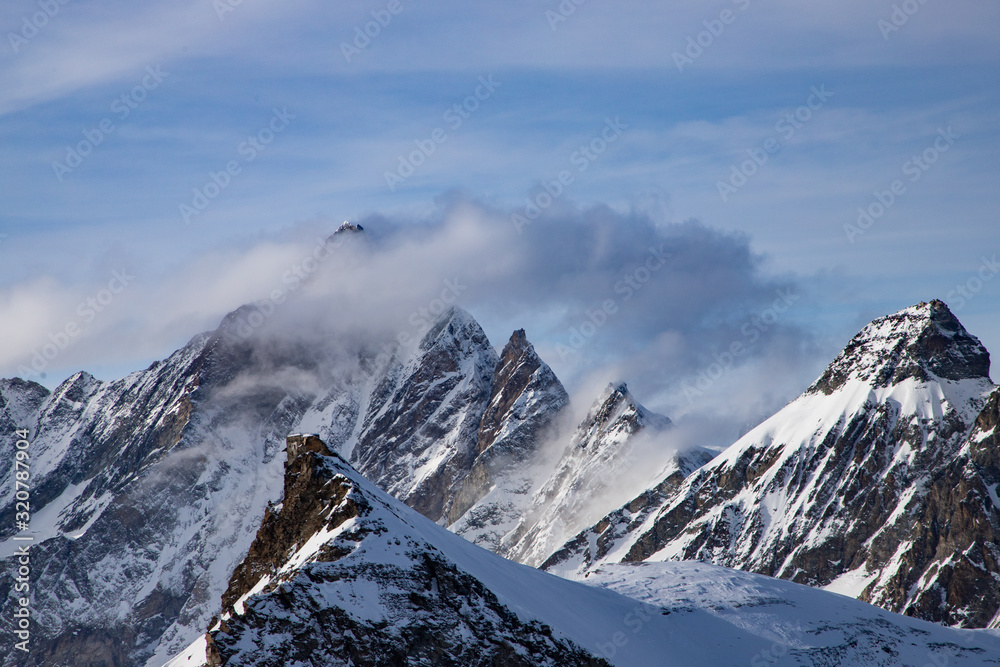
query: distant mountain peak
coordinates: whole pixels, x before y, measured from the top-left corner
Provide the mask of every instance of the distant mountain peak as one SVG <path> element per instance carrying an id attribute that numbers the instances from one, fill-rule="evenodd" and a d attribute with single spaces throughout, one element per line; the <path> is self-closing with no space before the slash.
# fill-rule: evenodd
<path id="1" fill-rule="evenodd" d="M 617 430 L 621 430 L 630 434 L 648 426 L 659 430 L 670 426 L 671 422 L 666 416 L 648 410 L 635 399 L 624 382 L 613 382 L 608 384 L 592 406 L 573 437 L 573 444 L 584 447 L 599 434 Z"/>
<path id="2" fill-rule="evenodd" d="M 334 235 L 344 233 L 355 233 L 364 232 L 363 226 L 349 222 L 350 221 L 345 221 L 335 230 Z"/>
<path id="3" fill-rule="evenodd" d="M 967 331 L 943 301 L 933 300 L 915 305 L 893 314 L 875 319 L 856 335 L 807 392 L 830 394 L 851 380 L 861 380 L 875 388 L 891 386 L 909 378 L 925 382 L 935 376 L 946 380 L 989 379 L 990 355 L 977 338 Z"/>

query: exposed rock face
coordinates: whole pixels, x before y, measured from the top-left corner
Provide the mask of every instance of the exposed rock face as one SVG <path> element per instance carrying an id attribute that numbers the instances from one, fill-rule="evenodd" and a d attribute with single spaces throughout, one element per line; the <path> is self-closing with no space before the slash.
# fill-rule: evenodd
<path id="1" fill-rule="evenodd" d="M 545 563 L 549 570 L 582 574 L 603 562 L 697 559 L 845 592 L 893 610 L 951 624 L 982 627 L 997 612 L 997 520 L 992 457 L 980 444 L 990 439 L 981 428 L 970 435 L 974 420 L 989 425 L 991 417 L 980 414 L 990 388 L 987 351 L 958 322 L 941 302 L 932 301 L 874 321 L 857 336 L 810 389 L 663 498 L 659 491 L 648 492 L 573 540 Z"/>
<path id="2" fill-rule="evenodd" d="M 342 459 L 331 455 L 317 438 L 300 436 L 289 439 L 284 498 L 279 511 L 267 515 L 246 560 L 239 566 L 223 599 L 227 612 L 209 635 L 208 654 L 213 665 L 268 665 L 301 663 L 331 665 L 412 665 L 425 664 L 465 666 L 608 665 L 566 639 L 539 620 L 524 620 L 502 603 L 490 588 L 449 557 L 448 546 L 427 541 L 436 534 L 425 518 L 405 513 L 395 502 L 364 483 Z M 437 536 L 451 537 L 441 529 Z"/>
<path id="3" fill-rule="evenodd" d="M 911 532 L 907 537 L 915 546 L 901 556 L 906 566 L 880 586 L 863 591 L 862 599 L 886 608 L 898 609 L 907 614 L 947 624 L 968 627 L 1000 627 L 1000 497 L 1000 433 L 997 428 L 1000 417 L 1000 387 L 992 392 L 968 440 L 954 460 L 935 473 L 929 481 L 924 502 L 913 505 L 914 515 Z"/>
<path id="4" fill-rule="evenodd" d="M 415 355 L 406 362 L 392 364 L 371 395 L 358 439 L 350 459 L 361 473 L 391 494 L 435 521 L 444 516 L 459 485 L 472 466 L 481 419 L 491 392 L 493 373 L 498 361 L 497 355 L 478 323 L 466 311 L 455 308 L 425 335 Z"/>
<path id="5" fill-rule="evenodd" d="M 501 354 L 494 373 L 491 391 L 477 433 L 476 458 L 456 495 L 448 516 L 448 525 L 453 525 L 473 510 L 455 530 L 472 540 L 495 551 L 499 540 L 521 513 L 517 496 L 525 496 L 532 485 L 530 462 L 569 402 L 567 393 L 553 372 L 538 356 L 522 329 L 514 332 Z M 492 491 L 494 496 L 480 503 Z"/>
<path id="6" fill-rule="evenodd" d="M 840 388 L 849 380 L 863 381 L 873 388 L 890 387 L 911 378 L 925 383 L 933 377 L 954 381 L 988 378 L 990 365 L 989 353 L 974 336 L 968 333 L 942 301 L 934 300 L 876 320 L 856 335 L 807 392 L 821 392 L 828 395 Z"/>
<path id="7" fill-rule="evenodd" d="M 411 351 L 400 350 L 387 362 L 362 349 L 349 354 L 334 340 L 328 348 L 280 339 L 246 328 L 252 305 L 230 313 L 215 332 L 201 335 L 166 360 L 115 382 L 102 382 L 85 373 L 76 374 L 50 393 L 38 384 L 16 379 L 0 381 L 0 421 L 12 427 L 0 433 L 0 468 L 6 481 L 13 475 L 14 425 L 31 430 L 33 529 L 37 530 L 33 557 L 34 609 L 39 622 L 30 664 L 61 664 L 90 655 L 94 664 L 159 665 L 206 626 L 234 568 L 249 547 L 269 503 L 280 499 L 283 476 L 281 450 L 288 432 L 313 429 L 365 469 L 374 481 L 438 520 L 473 463 L 481 418 L 492 390 L 497 356 L 474 319 L 459 308 L 451 312 Z M 13 483 L 0 485 L 0 537 L 9 538 L 14 524 Z M 5 619 L 9 619 L 13 567 L 0 570 Z M 7 541 L 0 556 L 9 559 L 16 545 Z M 0 664 L 13 664 L 17 657 L 9 654 Z"/>

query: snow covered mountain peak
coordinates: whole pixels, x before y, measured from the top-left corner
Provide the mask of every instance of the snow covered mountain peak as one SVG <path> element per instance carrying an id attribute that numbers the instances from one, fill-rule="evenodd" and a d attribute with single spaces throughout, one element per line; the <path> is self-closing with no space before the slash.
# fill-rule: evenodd
<path id="1" fill-rule="evenodd" d="M 849 343 L 816 384 L 665 495 L 653 487 L 572 540 L 544 563 L 553 571 L 582 575 L 603 563 L 696 559 L 833 589 L 890 609 L 937 621 L 982 628 L 998 611 L 999 598 L 982 593 L 972 602 L 961 602 L 961 589 L 986 591 L 998 573 L 1000 515 L 990 491 L 996 460 L 969 442 L 988 437 L 986 428 L 970 434 L 974 423 L 989 424 L 988 353 L 941 302 L 930 302 L 873 321 Z M 951 514 L 960 505 L 975 521 Z"/>
<path id="2" fill-rule="evenodd" d="M 537 403 L 539 399 L 545 397 L 544 406 L 549 419 L 568 403 L 568 396 L 553 372 L 540 358 L 526 336 L 524 328 L 513 332 L 502 351 L 496 367 L 490 400 L 483 417 L 477 440 L 477 455 L 481 455 L 487 450 L 511 439 L 517 429 L 528 416 L 526 410 L 530 403 Z M 527 452 L 512 453 L 520 459 Z M 532 431 L 529 435 L 533 437 L 537 434 Z"/>
<path id="3" fill-rule="evenodd" d="M 358 224 L 355 224 L 348 221 L 345 221 L 335 230 L 334 235 L 346 233 L 357 233 L 364 232 L 364 227 Z"/>
<path id="4" fill-rule="evenodd" d="M 978 339 L 970 334 L 941 300 L 931 300 L 874 320 L 856 335 L 813 385 L 806 391 L 830 394 L 853 379 L 864 381 L 874 388 L 882 388 L 897 384 L 909 378 L 922 381 L 938 378 L 952 381 L 989 379 L 990 358 L 988 352 Z"/>
<path id="5" fill-rule="evenodd" d="M 578 428 L 572 439 L 571 444 L 580 447 L 587 448 L 594 440 L 622 440 L 644 428 L 651 428 L 656 431 L 670 427 L 671 423 L 668 417 L 650 411 L 635 400 L 624 382 L 609 384 L 597 399 Z"/>
<path id="6" fill-rule="evenodd" d="M 477 436 L 474 461 L 451 508 L 448 524 L 452 529 L 472 541 L 496 550 L 502 537 L 519 521 L 530 498 L 530 491 L 535 484 L 533 460 L 558 423 L 569 402 L 568 394 L 550 367 L 539 358 L 524 331 L 514 331 L 501 353 L 494 370 L 492 386 L 481 420 Z"/>
<path id="7" fill-rule="evenodd" d="M 631 499 L 635 488 L 645 488 L 655 481 L 658 473 L 670 476 L 674 484 L 712 457 L 703 450 L 680 451 L 665 437 L 672 424 L 668 418 L 648 410 L 635 400 L 624 383 L 611 383 L 599 396 L 573 434 L 550 476 L 533 494 L 531 505 L 520 518 L 517 527 L 503 538 L 499 552 L 517 561 L 536 566 L 568 539 L 612 509 Z"/>

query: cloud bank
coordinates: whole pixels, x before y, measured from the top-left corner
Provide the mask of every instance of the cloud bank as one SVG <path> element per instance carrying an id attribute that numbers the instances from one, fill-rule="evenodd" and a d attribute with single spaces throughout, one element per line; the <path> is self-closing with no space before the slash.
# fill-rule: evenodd
<path id="1" fill-rule="evenodd" d="M 0 376 L 27 375 L 54 384 L 75 370 L 143 364 L 166 355 L 200 330 L 213 329 L 226 313 L 252 301 L 262 305 L 255 321 L 240 318 L 241 325 L 303 343 L 332 337 L 413 343 L 449 304 L 462 305 L 481 321 L 494 344 L 501 347 L 513 329 L 524 327 L 540 353 L 572 391 L 588 403 L 608 381 L 627 381 L 641 400 L 676 417 L 726 412 L 730 421 L 751 420 L 783 401 L 816 370 L 812 334 L 799 326 L 794 312 L 805 296 L 795 278 L 771 275 L 745 235 L 717 230 L 695 221 L 668 223 L 638 211 L 618 211 L 606 206 L 579 207 L 559 200 L 525 225 L 516 224 L 519 209 L 500 209 L 457 194 L 443 198 L 436 213 L 420 220 L 372 215 L 359 221 L 366 233 L 338 235 L 327 242 L 333 223 L 312 220 L 273 238 L 223 252 L 208 252 L 156 278 L 109 259 L 90 285 L 62 285 L 50 279 L 19 284 L 0 292 Z M 756 381 L 787 373 L 791 387 L 762 393 Z"/>

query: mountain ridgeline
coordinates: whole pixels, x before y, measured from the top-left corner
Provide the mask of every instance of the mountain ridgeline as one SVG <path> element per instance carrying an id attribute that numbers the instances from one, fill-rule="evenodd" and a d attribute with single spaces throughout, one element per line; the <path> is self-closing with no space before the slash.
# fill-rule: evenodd
<path id="1" fill-rule="evenodd" d="M 308 344 L 261 335 L 232 336 L 240 311 L 151 367 L 108 383 L 79 372 L 52 391 L 22 378 L 0 381 L 0 478 L 14 478 L 15 427 L 29 428 L 32 442 L 32 579 L 35 628 L 30 656 L 6 655 L 6 665 L 163 665 L 212 628 L 206 649 L 217 664 L 273 664 L 302 659 L 307 651 L 328 651 L 329 664 L 418 664 L 416 656 L 446 664 L 614 664 L 645 644 L 603 653 L 586 644 L 591 634 L 505 579 L 521 575 L 554 594 L 583 595 L 586 587 L 528 569 L 506 570 L 508 559 L 586 582 L 640 562 L 695 560 L 821 587 L 920 619 L 969 628 L 998 627 L 1000 565 L 1000 393 L 989 379 L 989 355 L 942 303 L 934 300 L 874 321 L 862 330 L 804 394 L 720 454 L 699 448 L 675 449 L 670 420 L 643 407 L 623 383 L 610 384 L 575 425 L 565 389 L 519 329 L 498 353 L 472 315 L 456 306 L 411 345 L 380 349 L 322 337 Z M 1 627 L 12 629 L 14 484 L 5 482 L 0 494 L 0 555 L 8 564 L 0 573 Z M 289 613 L 315 624 L 288 625 Z"/>
<path id="2" fill-rule="evenodd" d="M 998 392 L 988 377 L 989 354 L 940 301 L 931 301 L 874 321 L 855 336 L 815 383 L 800 396 L 670 491 L 647 490 L 572 539 L 541 566 L 564 575 L 584 577 L 605 563 L 656 560 L 700 560 L 837 591 L 904 614 L 963 627 L 997 627 L 1000 621 L 1000 501 L 997 496 L 1000 450 L 997 446 Z"/>

